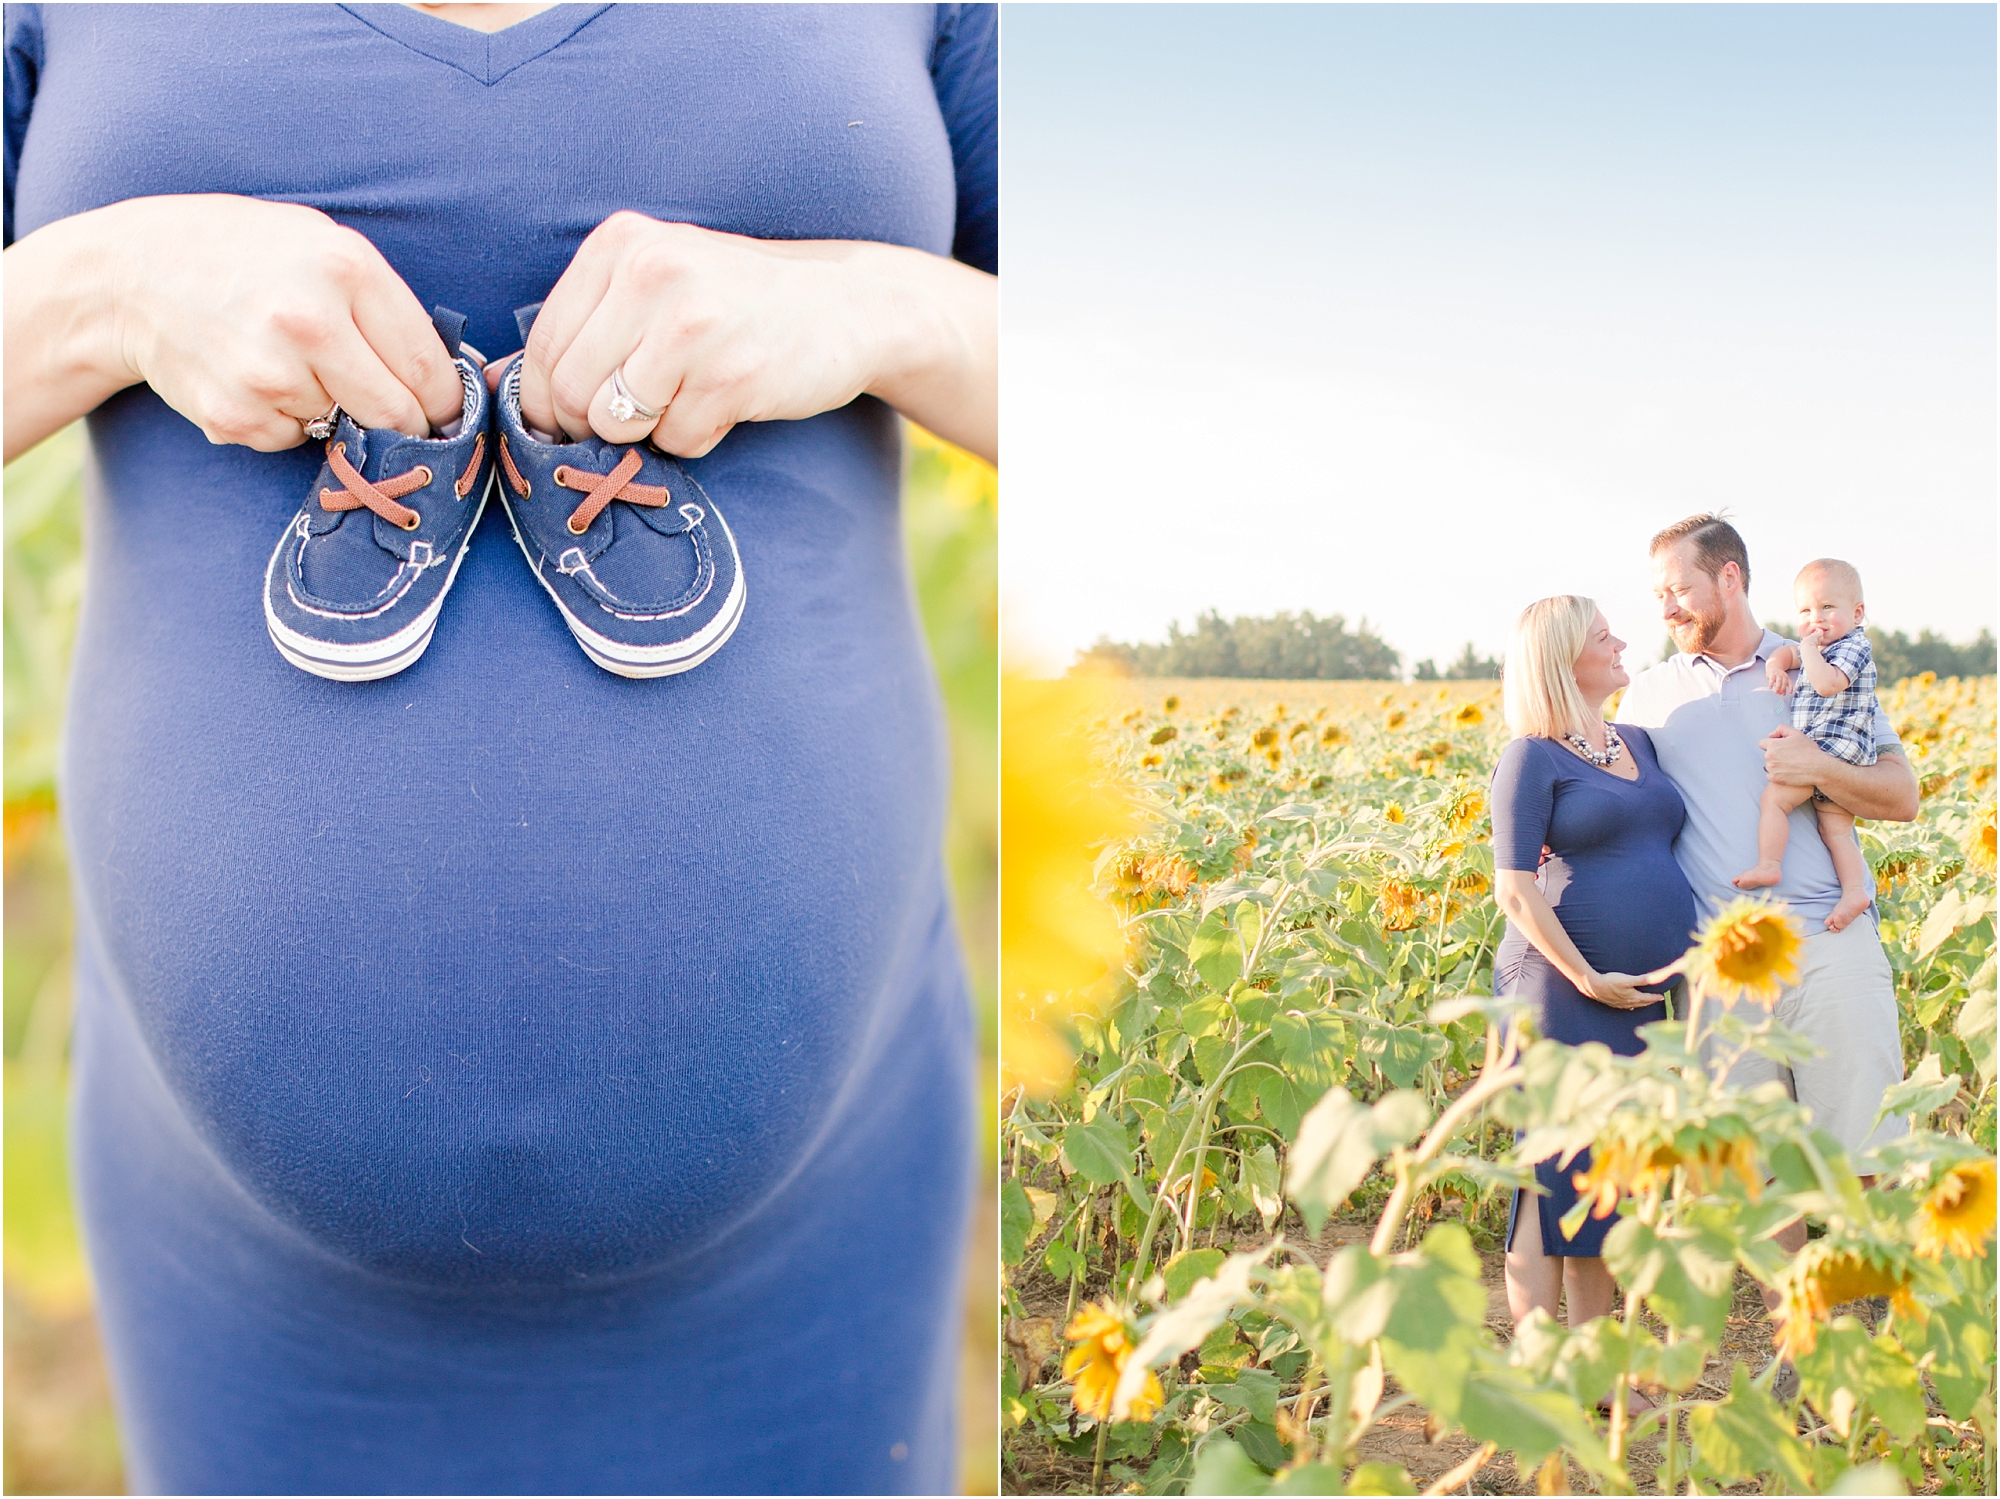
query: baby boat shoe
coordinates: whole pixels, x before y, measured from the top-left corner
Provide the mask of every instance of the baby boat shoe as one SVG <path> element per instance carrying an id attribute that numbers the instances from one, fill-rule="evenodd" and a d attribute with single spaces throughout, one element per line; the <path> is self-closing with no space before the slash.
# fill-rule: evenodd
<path id="1" fill-rule="evenodd" d="M 516 358 L 500 380 L 495 421 L 500 472 L 497 486 L 520 548 L 585 653 L 600 667 L 627 678 L 659 677 L 691 670 L 722 648 L 741 619 L 745 592 L 737 546 L 720 510 L 679 462 L 648 445 L 554 441 L 525 427 L 520 402 L 521 359 Z M 517 312 L 524 343 L 540 304 Z"/>
<path id="2" fill-rule="evenodd" d="M 464 391 L 461 416 L 445 435 L 419 440 L 391 430 L 365 429 L 341 412 L 308 499 L 281 537 L 266 569 L 265 616 L 272 640 L 285 659 L 306 672 L 336 681 L 365 681 L 386 677 L 407 668 L 423 654 L 484 507 L 493 480 L 483 356 L 460 340 L 466 319 L 439 307 L 433 320 L 458 370 Z"/>

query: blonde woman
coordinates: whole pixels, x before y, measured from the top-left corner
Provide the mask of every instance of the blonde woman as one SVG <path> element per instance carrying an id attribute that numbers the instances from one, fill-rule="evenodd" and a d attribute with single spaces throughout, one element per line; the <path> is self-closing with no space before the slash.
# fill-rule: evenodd
<path id="1" fill-rule="evenodd" d="M 1671 962 L 1684 951 L 1695 919 L 1693 897 L 1672 850 L 1687 813 L 1679 793 L 1660 768 L 1645 730 L 1604 721 L 1603 703 L 1630 680 L 1619 659 L 1624 647 L 1592 600 L 1575 595 L 1535 601 L 1519 617 L 1506 658 L 1503 707 L 1515 739 L 1504 750 L 1492 786 L 1496 896 L 1509 921 L 1496 956 L 1496 992 L 1533 999 L 1541 1035 L 1570 1044 L 1597 1041 L 1626 1056 L 1643 1050 L 1637 1027 L 1667 1017 L 1663 999 L 1632 978 Z M 1587 1153 L 1560 1169 L 1552 1159 L 1537 1167 L 1540 1196 L 1516 1195 L 1504 1266 L 1510 1309 L 1517 1322 L 1538 1306 L 1553 1315 L 1564 1295 L 1572 1327 L 1612 1310 L 1616 1287 L 1600 1256 L 1610 1220 L 1587 1219 L 1570 1239 L 1558 1224 L 1578 1199 L 1572 1178 L 1590 1166 Z"/>

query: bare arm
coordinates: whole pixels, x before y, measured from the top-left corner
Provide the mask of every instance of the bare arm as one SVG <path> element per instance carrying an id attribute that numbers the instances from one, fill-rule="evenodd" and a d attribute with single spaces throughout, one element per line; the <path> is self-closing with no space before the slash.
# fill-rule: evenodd
<path id="1" fill-rule="evenodd" d="M 1618 1009 L 1642 1008 L 1659 1002 L 1661 996 L 1640 992 L 1629 975 L 1597 972 L 1583 958 L 1535 882 L 1531 872 L 1500 869 L 1495 872 L 1495 897 L 1504 912 L 1533 944 L 1582 994 Z"/>
<path id="2" fill-rule="evenodd" d="M 1919 800 L 1916 778 L 1900 752 L 1882 751 L 1872 766 L 1856 766 L 1829 755 L 1793 727 L 1780 726 L 1759 743 L 1765 753 L 1768 778 L 1775 784 L 1797 787 L 1818 787 L 1827 797 L 1854 816 L 1884 821 L 1907 822 L 1917 818 Z"/>
<path id="3" fill-rule="evenodd" d="M 421 435 L 459 413 L 460 383 L 423 307 L 367 239 L 309 207 L 208 193 L 130 199 L 48 224 L 5 250 L 5 452 L 9 460 L 129 386 L 145 382 L 212 441 L 275 451 L 304 442 L 300 420 L 323 414 L 336 400 L 362 424 Z"/>
<path id="4" fill-rule="evenodd" d="M 1848 688 L 1850 680 L 1846 674 L 1826 660 L 1822 652 L 1818 632 L 1810 629 L 1803 633 L 1799 648 L 1804 673 L 1816 692 L 1825 697 L 1832 697 Z"/>
<path id="5" fill-rule="evenodd" d="M 1787 644 L 1766 658 L 1767 683 L 1779 696 L 1789 696 L 1791 689 L 1790 672 L 1800 666 L 1800 660 L 1797 647 Z"/>

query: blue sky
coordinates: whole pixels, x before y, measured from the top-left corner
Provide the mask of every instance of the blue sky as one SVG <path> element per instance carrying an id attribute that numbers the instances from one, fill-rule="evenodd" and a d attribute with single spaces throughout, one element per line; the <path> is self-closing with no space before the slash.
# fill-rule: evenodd
<path id="1" fill-rule="evenodd" d="M 1162 638 L 1170 619 L 1291 608 L 1369 617 L 1408 658 L 1452 656 L 1467 638 L 1496 653 L 1520 605 L 1549 592 L 1592 593 L 1644 663 L 1662 637 L 1647 589 L 1643 548 L 1652 530 L 1695 510 L 1727 507 L 1749 540 L 1759 616 L 1789 616 L 1791 575 L 1812 556 L 1842 555 L 1860 566 L 1877 622 L 1964 638 L 1995 622 L 1995 12 L 1990 6 L 1010 5 L 1003 15 L 1004 594 L 1010 646 L 1058 666 L 1095 637 Z"/>

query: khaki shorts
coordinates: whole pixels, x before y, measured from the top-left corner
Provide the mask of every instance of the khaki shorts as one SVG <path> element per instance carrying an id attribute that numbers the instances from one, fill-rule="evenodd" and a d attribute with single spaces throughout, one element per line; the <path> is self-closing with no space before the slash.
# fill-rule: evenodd
<path id="1" fill-rule="evenodd" d="M 1744 1056 L 1730 1071 L 1728 1082 L 1744 1089 L 1774 1078 L 1784 1083 L 1793 1098 L 1810 1110 L 1814 1123 L 1836 1137 L 1860 1168 L 1859 1154 L 1908 1133 L 1907 1117 L 1896 1115 L 1871 1128 L 1885 1090 L 1904 1079 L 1893 977 L 1870 912 L 1840 932 L 1822 931 L 1806 939 L 1799 983 L 1785 988 L 1773 1010 L 1779 1023 L 1807 1037 L 1821 1054 L 1790 1068 L 1762 1056 Z M 1750 1002 L 1751 1019 L 1762 1008 Z"/>

